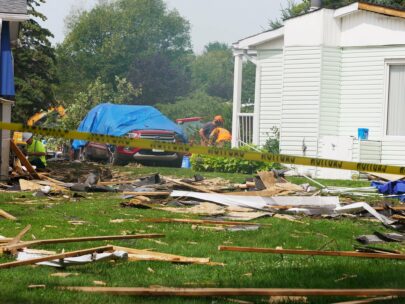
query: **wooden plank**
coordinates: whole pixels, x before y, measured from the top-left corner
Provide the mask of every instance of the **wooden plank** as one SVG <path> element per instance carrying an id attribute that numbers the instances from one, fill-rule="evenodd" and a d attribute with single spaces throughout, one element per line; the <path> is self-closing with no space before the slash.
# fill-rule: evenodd
<path id="1" fill-rule="evenodd" d="M 213 191 L 209 190 L 202 187 L 193 185 L 186 183 L 173 179 L 166 177 L 164 177 L 165 180 L 173 183 L 195 191 L 206 193 L 216 193 Z"/>
<path id="2" fill-rule="evenodd" d="M 264 185 L 267 189 L 271 189 L 276 183 L 276 178 L 274 177 L 274 173 L 270 171 L 263 171 L 257 173 L 259 177 L 263 183 Z"/>
<path id="3" fill-rule="evenodd" d="M 367 11 L 386 15 L 396 17 L 405 18 L 405 11 L 397 9 L 380 6 L 366 3 L 359 2 L 358 5 L 359 9 Z"/>
<path id="4" fill-rule="evenodd" d="M 172 193 L 170 192 L 123 192 L 123 195 L 133 195 L 140 196 L 138 195 L 145 196 L 168 196 Z"/>
<path id="5" fill-rule="evenodd" d="M 395 181 L 400 180 L 405 178 L 405 176 L 401 175 L 388 174 L 380 173 L 372 173 L 368 172 L 368 175 L 370 175 L 374 177 L 376 177 L 385 181 Z"/>
<path id="6" fill-rule="evenodd" d="M 128 253 L 128 261 L 164 261 L 168 262 L 179 263 L 206 264 L 210 263 L 210 258 L 203 258 L 187 257 L 176 255 L 163 253 L 137 249 L 117 246 L 113 246 L 114 250 L 120 251 L 124 251 Z"/>
<path id="7" fill-rule="evenodd" d="M 196 224 L 209 224 L 213 225 L 230 226 L 242 225 L 246 226 L 250 225 L 271 226 L 271 224 L 252 223 L 248 222 L 228 221 L 221 221 L 207 220 L 189 219 L 185 219 L 165 218 L 151 218 L 147 219 L 140 219 L 140 222 L 162 223 L 175 223 Z"/>
<path id="8" fill-rule="evenodd" d="M 2 209 L 0 209 L 0 216 L 9 220 L 15 221 L 16 219 L 17 221 L 17 218 L 7 212 Z"/>
<path id="9" fill-rule="evenodd" d="M 20 261 L 16 261 L 0 264 L 0 269 L 11 268 L 20 266 L 36 264 L 37 263 L 47 261 L 63 259 L 65 258 L 78 256 L 82 255 L 89 254 L 96 252 L 102 252 L 106 251 L 113 250 L 113 246 L 102 246 L 104 247 L 99 247 L 88 249 L 69 252 L 63 253 L 62 254 L 50 255 L 49 256 Z"/>
<path id="10" fill-rule="evenodd" d="M 30 174 L 34 179 L 40 179 L 40 177 L 22 152 L 14 142 L 13 140 L 10 140 L 10 146 L 12 150 L 21 162 L 26 168 Z"/>
<path id="11" fill-rule="evenodd" d="M 348 301 L 336 303 L 333 304 L 366 304 L 375 302 L 380 301 L 394 300 L 398 298 L 397 296 L 388 296 L 386 297 L 377 297 L 360 300 Z"/>
<path id="12" fill-rule="evenodd" d="M 100 293 L 114 295 L 151 296 L 170 296 L 193 297 L 237 296 L 339 296 L 358 297 L 381 296 L 405 296 L 405 289 L 314 289 L 272 288 L 170 288 L 164 287 L 154 288 L 120 287 L 89 287 L 68 286 L 59 288 L 63 290 L 78 291 L 93 293 Z"/>
<path id="13" fill-rule="evenodd" d="M 219 246 L 219 251 L 227 251 L 250 252 L 280 254 L 304 255 L 317 256 L 338 256 L 366 258 L 392 259 L 405 260 L 405 254 L 399 254 L 367 253 L 352 251 L 331 251 L 309 250 L 283 249 L 260 248 L 252 247 L 247 247 L 225 246 Z"/>
<path id="14" fill-rule="evenodd" d="M 19 184 L 21 192 L 22 191 L 40 191 L 43 186 L 39 184 L 34 181 L 30 181 L 23 179 L 19 179 Z"/>
<path id="15" fill-rule="evenodd" d="M 154 238 L 159 238 L 164 237 L 164 234 L 138 234 L 134 235 L 126 235 L 104 236 L 84 237 L 72 238 L 50 239 L 23 242 L 9 246 L 5 245 L 1 245 L 0 248 L 4 252 L 6 252 L 27 247 L 38 245 L 52 244 L 61 243 L 84 242 L 89 241 L 94 241 L 117 240 L 133 239 Z"/>
<path id="16" fill-rule="evenodd" d="M 9 242 L 8 241 L 7 245 L 11 245 L 19 243 L 22 237 L 31 229 L 31 225 L 27 225 L 18 235 Z"/>
<path id="17" fill-rule="evenodd" d="M 137 180 L 132 180 L 130 181 L 114 181 L 102 182 L 98 182 L 97 185 L 101 185 L 105 186 L 116 185 L 133 184 L 137 182 Z"/>

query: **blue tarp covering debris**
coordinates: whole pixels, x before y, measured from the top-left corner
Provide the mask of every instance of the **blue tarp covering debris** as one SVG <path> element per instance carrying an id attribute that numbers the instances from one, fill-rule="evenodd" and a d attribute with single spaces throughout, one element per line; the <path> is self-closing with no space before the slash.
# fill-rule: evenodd
<path id="1" fill-rule="evenodd" d="M 122 136 L 131 131 L 138 130 L 162 130 L 175 132 L 186 142 L 187 138 L 182 128 L 165 116 L 155 108 L 150 106 L 124 105 L 119 105 L 108 103 L 104 103 L 92 108 L 80 124 L 78 131 L 115 136 Z M 72 146 L 75 150 L 85 146 L 87 142 L 80 140 L 74 140 Z"/>
<path id="2" fill-rule="evenodd" d="M 398 198 L 403 202 L 405 202 L 405 181 L 401 180 L 397 180 L 399 181 L 393 181 L 384 183 L 382 182 L 372 182 L 371 185 L 372 186 L 378 189 L 379 192 L 385 195 L 398 195 Z"/>

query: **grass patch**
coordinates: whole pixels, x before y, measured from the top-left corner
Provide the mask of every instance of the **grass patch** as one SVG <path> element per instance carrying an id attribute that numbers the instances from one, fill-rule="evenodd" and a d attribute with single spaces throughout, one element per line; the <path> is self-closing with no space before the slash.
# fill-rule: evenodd
<path id="1" fill-rule="evenodd" d="M 34 236 L 38 239 L 130 233 L 163 233 L 167 236 L 158 243 L 154 240 L 131 240 L 113 242 L 117 245 L 197 257 L 209 257 L 216 262 L 224 262 L 226 266 L 182 265 L 159 262 L 103 262 L 71 267 L 64 270 L 41 266 L 26 266 L 0 271 L 1 293 L 1 302 L 8 303 L 204 303 L 230 303 L 224 299 L 195 299 L 123 297 L 60 291 L 53 288 L 60 286 L 92 286 L 94 281 L 104 281 L 109 286 L 147 287 L 153 285 L 177 287 L 232 287 L 293 288 L 405 288 L 403 277 L 405 263 L 400 261 L 377 260 L 340 257 L 329 257 L 281 256 L 266 254 L 223 252 L 217 250 L 218 245 L 248 246 L 317 249 L 329 243 L 327 249 L 352 250 L 356 242 L 354 238 L 359 235 L 387 231 L 381 224 L 359 219 L 325 220 L 302 218 L 303 224 L 272 218 L 257 220 L 272 225 L 256 231 L 234 232 L 217 232 L 197 229 L 193 230 L 190 224 L 156 224 L 136 222 L 110 223 L 110 219 L 136 219 L 152 217 L 182 217 L 181 215 L 162 211 L 121 208 L 119 194 L 86 195 L 84 199 L 73 201 L 66 199 L 56 204 L 46 205 L 46 200 L 37 198 L 42 205 L 13 205 L 4 203 L 21 199 L 22 194 L 6 194 L 0 193 L 1 208 L 17 217 L 17 223 L 0 219 L 0 235 L 12 237 L 28 224 L 34 226 L 25 239 L 30 239 Z M 136 175 L 158 172 L 164 175 L 190 177 L 195 173 L 189 170 L 180 170 L 156 168 L 124 168 Z M 101 241 L 41 246 L 41 248 L 69 251 L 105 245 L 112 242 Z M 331 303 L 345 298 L 330 297 L 326 298 L 310 298 L 310 303 Z M 60 271 L 79 274 L 64 278 L 54 277 L 50 275 Z M 221 174 L 225 178 L 232 177 L 233 182 L 241 182 L 245 176 Z M 45 284 L 48 288 L 30 290 L 26 287 L 31 284 Z M 269 299 L 263 298 L 246 297 L 245 299 L 264 304 Z M 86 224 L 76 226 L 69 224 L 69 220 L 82 220 Z M 403 250 L 403 245 L 389 243 L 388 248 Z M 12 261 L 10 257 L 2 256 L 0 262 Z M 25 200 L 35 200 L 28 193 Z M 218 176 L 209 174 L 204 173 L 205 177 Z M 398 300 L 389 303 L 402 303 Z"/>

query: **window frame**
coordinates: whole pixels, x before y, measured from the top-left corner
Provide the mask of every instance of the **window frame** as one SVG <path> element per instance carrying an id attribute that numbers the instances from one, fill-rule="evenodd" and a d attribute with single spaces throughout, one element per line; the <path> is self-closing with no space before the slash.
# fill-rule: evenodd
<path id="1" fill-rule="evenodd" d="M 389 102 L 390 80 L 390 67 L 393 66 L 397 65 L 401 65 L 405 66 L 405 58 L 403 57 L 399 58 L 385 59 L 384 70 L 384 107 L 383 112 L 384 116 L 383 123 L 383 138 L 386 139 L 397 140 L 401 140 L 405 141 L 405 135 L 388 135 L 388 112 Z"/>

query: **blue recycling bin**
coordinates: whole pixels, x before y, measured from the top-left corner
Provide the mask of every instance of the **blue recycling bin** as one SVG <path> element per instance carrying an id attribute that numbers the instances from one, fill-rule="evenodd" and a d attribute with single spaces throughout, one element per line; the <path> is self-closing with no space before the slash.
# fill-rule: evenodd
<path id="1" fill-rule="evenodd" d="M 181 167 L 183 168 L 187 168 L 187 169 L 191 168 L 191 166 L 190 157 L 188 156 L 183 156 L 182 165 Z"/>
<path id="2" fill-rule="evenodd" d="M 368 128 L 358 128 L 358 139 L 361 140 L 368 140 L 369 130 Z"/>

